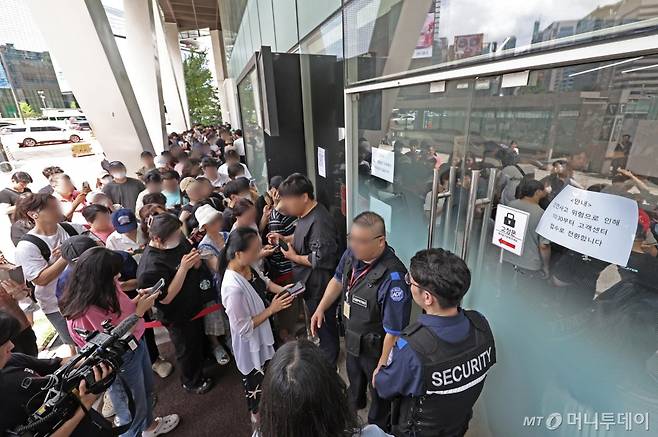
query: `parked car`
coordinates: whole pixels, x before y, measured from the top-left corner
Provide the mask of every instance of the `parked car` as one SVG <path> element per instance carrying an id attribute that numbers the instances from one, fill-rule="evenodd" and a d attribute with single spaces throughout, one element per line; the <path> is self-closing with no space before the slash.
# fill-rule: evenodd
<path id="1" fill-rule="evenodd" d="M 18 143 L 20 147 L 31 147 L 44 144 L 53 143 L 74 143 L 82 141 L 79 131 L 77 131 L 48 124 L 31 124 L 29 125 L 16 125 L 10 126 L 0 129 L 0 134 L 9 140 L 2 141 L 6 144 Z"/>

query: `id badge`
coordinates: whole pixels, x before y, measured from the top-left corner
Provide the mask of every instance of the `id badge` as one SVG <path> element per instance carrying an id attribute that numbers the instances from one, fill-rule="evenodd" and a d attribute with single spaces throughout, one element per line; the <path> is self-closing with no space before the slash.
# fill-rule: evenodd
<path id="1" fill-rule="evenodd" d="M 350 318 L 350 304 L 346 301 L 345 300 L 343 307 L 343 316 L 348 319 Z"/>

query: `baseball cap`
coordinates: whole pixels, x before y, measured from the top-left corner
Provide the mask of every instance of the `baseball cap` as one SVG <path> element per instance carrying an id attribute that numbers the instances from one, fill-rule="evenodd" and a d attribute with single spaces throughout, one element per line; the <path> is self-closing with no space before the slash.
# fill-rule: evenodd
<path id="1" fill-rule="evenodd" d="M 192 177 L 187 177 L 183 179 L 182 179 L 180 183 L 180 191 L 185 192 L 190 186 L 196 182 L 196 179 Z"/>
<path id="2" fill-rule="evenodd" d="M 195 216 L 197 220 L 200 228 L 205 225 L 211 222 L 216 218 L 222 214 L 210 205 L 203 205 L 196 209 Z"/>
<path id="3" fill-rule="evenodd" d="M 95 240 L 85 235 L 76 235 L 66 240 L 62 243 L 61 250 L 62 257 L 68 262 L 70 263 L 76 260 L 87 250 L 98 246 Z"/>
<path id="4" fill-rule="evenodd" d="M 116 160 L 118 161 L 111 161 L 108 165 L 108 170 L 110 171 L 113 169 L 125 169 L 125 165 L 120 161 Z"/>
<path id="5" fill-rule="evenodd" d="M 0 345 L 4 344 L 16 337 L 21 331 L 20 322 L 14 317 L 8 313 L 4 311 L 0 310 Z"/>
<path id="6" fill-rule="evenodd" d="M 136 217 L 134 213 L 131 209 L 126 208 L 122 208 L 112 213 L 111 219 L 112 224 L 116 231 L 121 234 L 129 232 L 133 230 L 137 229 L 138 226 Z"/>

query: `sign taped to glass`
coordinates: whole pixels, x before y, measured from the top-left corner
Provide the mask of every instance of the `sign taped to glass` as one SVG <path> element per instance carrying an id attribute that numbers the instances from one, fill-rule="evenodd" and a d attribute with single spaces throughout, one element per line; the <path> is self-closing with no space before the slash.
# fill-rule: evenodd
<path id="1" fill-rule="evenodd" d="M 372 147 L 371 175 L 384 179 L 392 184 L 394 181 L 394 166 L 395 156 L 393 151 L 389 151 L 381 148 Z"/>
<path id="2" fill-rule="evenodd" d="M 536 229 L 537 233 L 554 242 L 580 253 L 625 267 L 630 255 L 638 223 L 638 206 L 635 200 L 615 195 L 588 191 L 567 185 L 550 204 L 544 213 Z"/>

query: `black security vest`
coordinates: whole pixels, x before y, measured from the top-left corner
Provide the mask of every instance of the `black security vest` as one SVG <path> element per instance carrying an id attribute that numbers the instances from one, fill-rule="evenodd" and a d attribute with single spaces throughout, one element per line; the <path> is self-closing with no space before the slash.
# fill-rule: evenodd
<path id="1" fill-rule="evenodd" d="M 394 436 L 433 437 L 450 437 L 463 436 L 468 427 L 468 423 L 472 415 L 472 408 L 481 393 L 488 369 L 496 362 L 494 338 L 486 319 L 475 311 L 463 311 L 471 323 L 469 335 L 462 341 L 453 344 L 440 339 L 432 330 L 417 323 L 411 325 L 403 331 L 402 337 L 418 355 L 422 365 L 423 395 L 418 397 L 406 397 L 401 400 L 398 413 L 394 417 Z"/>
<path id="2" fill-rule="evenodd" d="M 348 292 L 348 286 L 354 272 L 352 271 L 353 261 L 352 257 L 348 257 L 345 263 L 342 278 L 342 304 L 340 310 L 345 328 L 345 339 L 347 352 L 355 356 L 380 357 L 385 333 L 383 327 L 381 306 L 378 301 L 378 291 L 382 282 L 394 272 L 400 273 L 402 279 L 406 272 L 404 264 L 397 258 L 392 249 L 388 248 L 381 257 L 375 262 L 366 275 L 358 280 Z M 350 305 L 350 317 L 346 318 L 343 311 L 345 301 Z"/>

